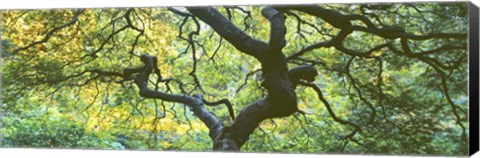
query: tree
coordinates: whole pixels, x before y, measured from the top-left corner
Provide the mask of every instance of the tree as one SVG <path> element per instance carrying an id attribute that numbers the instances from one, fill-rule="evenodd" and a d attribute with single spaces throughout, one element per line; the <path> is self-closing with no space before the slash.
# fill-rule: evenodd
<path id="1" fill-rule="evenodd" d="M 157 131 L 168 127 L 158 127 L 160 121 L 167 118 L 171 126 L 176 118 L 179 123 L 175 130 L 187 124 L 187 134 L 196 129 L 208 133 L 213 150 L 256 150 L 244 146 L 251 139 L 255 132 L 261 132 L 269 139 L 280 139 L 285 144 L 272 145 L 270 140 L 271 151 L 288 151 L 293 145 L 280 137 L 284 134 L 305 143 L 306 151 L 389 153 L 465 154 L 467 150 L 468 131 L 467 122 L 467 60 L 467 4 L 461 3 L 378 4 L 240 7 L 236 6 L 217 7 L 96 9 L 61 10 L 8 11 L 2 13 L 3 76 L 4 80 L 3 110 L 8 114 L 19 115 L 25 110 L 38 106 L 44 108 L 57 107 L 62 116 L 80 122 L 90 129 L 120 132 L 130 128 L 136 132 L 149 131 L 147 135 L 153 135 L 155 143 L 162 141 Z M 275 121 L 286 123 L 296 122 L 296 126 L 302 129 L 301 133 Z M 439 145 L 439 142 L 449 142 L 453 145 Z M 153 121 L 146 127 L 145 119 Z M 196 116 L 192 121 L 190 112 Z M 185 113 L 179 116 L 176 111 Z"/>

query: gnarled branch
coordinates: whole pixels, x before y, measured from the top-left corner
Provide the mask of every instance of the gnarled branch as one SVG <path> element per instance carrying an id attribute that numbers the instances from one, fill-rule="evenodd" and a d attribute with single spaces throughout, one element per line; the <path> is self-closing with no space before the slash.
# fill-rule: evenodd
<path id="1" fill-rule="evenodd" d="M 143 97 L 147 98 L 160 99 L 164 101 L 172 102 L 176 102 L 184 104 L 190 107 L 193 112 L 210 130 L 209 134 L 212 139 L 215 139 L 220 132 L 222 128 L 221 122 L 212 114 L 206 110 L 201 99 L 199 98 L 182 95 L 169 94 L 154 90 L 150 89 L 147 85 L 149 76 L 152 72 L 154 68 L 154 61 L 156 57 L 154 57 L 147 55 L 142 55 L 141 58 L 142 61 L 145 65 L 143 69 L 140 73 L 135 80 L 135 84 L 138 86 L 140 95 Z"/>

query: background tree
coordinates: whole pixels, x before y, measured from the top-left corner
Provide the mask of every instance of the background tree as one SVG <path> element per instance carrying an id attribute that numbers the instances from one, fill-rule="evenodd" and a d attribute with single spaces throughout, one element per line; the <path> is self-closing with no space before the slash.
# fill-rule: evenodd
<path id="1" fill-rule="evenodd" d="M 468 149 L 467 90 L 467 3 L 455 3 L 376 4 L 288 6 L 250 6 L 144 8 L 2 11 L 2 40 L 3 114 L 2 139 L 3 146 L 24 146 L 132 149 L 232 150 L 255 151 L 371 153 L 408 154 L 466 154 Z M 58 120 L 76 127 L 63 129 L 67 125 L 59 124 Z"/>

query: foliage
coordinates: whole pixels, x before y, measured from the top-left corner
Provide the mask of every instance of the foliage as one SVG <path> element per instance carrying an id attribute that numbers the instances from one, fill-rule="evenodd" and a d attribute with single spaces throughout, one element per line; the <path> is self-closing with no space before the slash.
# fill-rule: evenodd
<path id="1" fill-rule="evenodd" d="M 148 87 L 166 94 L 178 94 L 189 96 L 200 94 L 208 101 L 216 101 L 226 98 L 231 102 L 236 114 L 256 100 L 269 95 L 264 85 L 263 66 L 256 58 L 238 50 L 236 46 L 220 35 L 210 26 L 184 9 L 185 8 L 143 8 L 64 10 L 33 10 L 1 11 L 2 33 L 2 112 L 1 145 L 7 147 L 39 147 L 203 151 L 210 150 L 213 142 L 209 136 L 209 130 L 191 107 L 181 103 L 141 97 L 134 80 L 136 75 L 122 76 L 125 70 L 143 66 L 141 55 L 146 54 L 156 57 L 159 74 L 150 76 Z M 345 153 L 462 155 L 467 153 L 468 123 L 467 119 L 468 103 L 467 87 L 468 75 L 466 40 L 468 21 L 466 3 L 451 3 L 319 5 L 324 9 L 347 15 L 359 15 L 371 21 L 377 28 L 372 30 L 390 32 L 386 35 L 362 30 L 354 30 L 342 39 L 343 48 L 336 46 L 317 46 L 325 41 L 333 40 L 346 29 L 329 21 L 327 17 L 315 16 L 299 9 L 279 9 L 286 17 L 286 44 L 282 51 L 287 57 L 289 68 L 307 64 L 312 65 L 319 74 L 311 84 L 319 88 L 326 102 L 322 101 L 319 92 L 308 86 L 297 86 L 296 92 L 299 111 L 286 117 L 265 119 L 240 149 L 248 152 Z M 264 41 L 269 41 L 271 27 L 268 19 L 262 16 L 262 8 L 258 6 L 242 7 L 216 7 L 222 14 L 251 37 Z M 205 107 L 225 125 L 233 123 L 225 105 Z M 363 20 L 357 19 L 350 22 L 360 28 L 370 28 Z M 339 119 L 360 127 L 344 124 Z"/>

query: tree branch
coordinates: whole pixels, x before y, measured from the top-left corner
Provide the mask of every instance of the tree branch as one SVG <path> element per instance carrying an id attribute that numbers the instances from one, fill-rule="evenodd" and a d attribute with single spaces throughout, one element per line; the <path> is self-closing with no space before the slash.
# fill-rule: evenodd
<path id="1" fill-rule="evenodd" d="M 281 53 L 281 49 L 286 45 L 285 35 L 286 33 L 285 20 L 286 16 L 271 7 L 264 7 L 262 10 L 262 15 L 270 21 L 270 29 L 269 52 L 274 53 Z"/>
<path id="2" fill-rule="evenodd" d="M 224 137 L 221 137 L 221 139 L 226 140 L 233 140 L 236 146 L 240 147 L 247 141 L 250 134 L 258 127 L 259 123 L 266 119 L 280 117 L 284 117 L 298 111 L 297 107 L 290 109 L 286 109 L 289 107 L 284 107 L 286 103 L 281 103 L 271 102 L 266 98 L 260 99 L 249 105 L 240 111 L 235 120 L 230 126 L 226 127 L 228 132 Z M 291 85 L 293 85 L 292 89 L 294 89 L 298 82 L 298 81 L 302 80 L 313 81 L 314 77 L 319 73 L 311 66 L 304 65 L 292 69 L 288 71 L 288 76 L 292 81 Z M 283 101 L 281 98 L 279 101 Z M 281 105 L 274 105 L 279 104 Z"/>
<path id="3" fill-rule="evenodd" d="M 206 23 L 210 26 L 221 36 L 232 44 L 236 49 L 249 55 L 253 56 L 257 58 L 259 57 L 260 53 L 268 51 L 268 45 L 264 42 L 254 39 L 248 35 L 232 23 L 219 12 L 212 7 L 190 7 L 186 9 L 194 15 Z"/>
<path id="4" fill-rule="evenodd" d="M 216 106 L 221 104 L 225 104 L 227 106 L 229 113 L 229 114 L 232 119 L 232 122 L 235 118 L 233 107 L 231 103 L 228 99 L 222 99 L 218 101 L 212 102 L 207 101 L 203 96 L 199 94 L 195 94 L 196 99 L 197 98 L 201 98 L 202 102 L 206 105 L 211 106 Z"/>
<path id="5" fill-rule="evenodd" d="M 78 20 L 78 18 L 84 10 L 82 9 L 80 10 L 78 10 L 74 15 L 74 16 L 71 21 L 68 22 L 62 25 L 55 27 L 46 33 L 45 37 L 42 39 L 29 44 L 26 46 L 18 48 L 12 51 L 13 52 L 9 55 L 14 55 L 21 51 L 29 49 L 29 48 L 34 46 L 40 44 L 47 42 L 52 36 L 54 33 L 62 29 L 72 25 L 76 23 Z"/>
<path id="6" fill-rule="evenodd" d="M 154 68 L 154 61 L 156 57 L 154 57 L 147 55 L 142 55 L 141 60 L 145 65 L 143 69 L 140 73 L 135 80 L 135 84 L 138 86 L 139 90 L 140 96 L 147 98 L 159 99 L 170 102 L 176 102 L 184 104 L 190 107 L 194 114 L 199 117 L 202 122 L 209 128 L 210 132 L 209 134 L 212 139 L 215 139 L 219 134 L 222 128 L 221 122 L 212 114 L 206 110 L 200 97 L 199 98 L 181 95 L 168 94 L 150 89 L 147 85 L 149 76 L 152 72 Z"/>
<path id="7" fill-rule="evenodd" d="M 344 137 L 343 139 L 351 137 L 356 133 L 356 131 L 361 131 L 361 130 L 360 126 L 356 124 L 342 119 L 337 117 L 335 113 L 333 111 L 330 104 L 329 103 L 325 98 L 322 93 L 319 87 L 316 85 L 312 83 L 300 82 L 300 84 L 311 88 L 314 89 L 318 96 L 320 100 L 325 106 L 326 107 L 328 112 L 332 118 L 333 119 L 341 124 L 345 125 L 349 125 L 355 128 L 355 131 L 351 133 Z"/>
<path id="8" fill-rule="evenodd" d="M 444 38 L 463 39 L 467 39 L 467 34 L 463 33 L 432 33 L 425 35 L 417 35 L 405 32 L 405 29 L 395 26 L 385 26 L 381 28 L 376 28 L 373 24 L 369 19 L 363 16 L 354 14 L 350 15 L 345 15 L 335 11 L 323 8 L 319 6 L 284 6 L 275 8 L 282 10 L 296 10 L 321 18 L 335 27 L 342 29 L 346 29 L 350 30 L 361 31 L 374 34 L 388 39 L 405 38 L 415 40 L 423 40 L 435 38 Z M 352 20 L 359 20 L 366 24 L 368 27 L 358 26 L 353 26 L 351 23 Z"/>
<path id="9" fill-rule="evenodd" d="M 339 28 L 347 28 L 351 26 L 350 20 L 347 16 L 335 11 L 323 8 L 319 6 L 309 5 L 311 6 L 303 6 L 297 5 L 299 6 L 283 6 L 275 7 L 276 9 L 281 10 L 297 10 L 317 17 L 321 18 L 332 25 L 333 26 Z"/>

